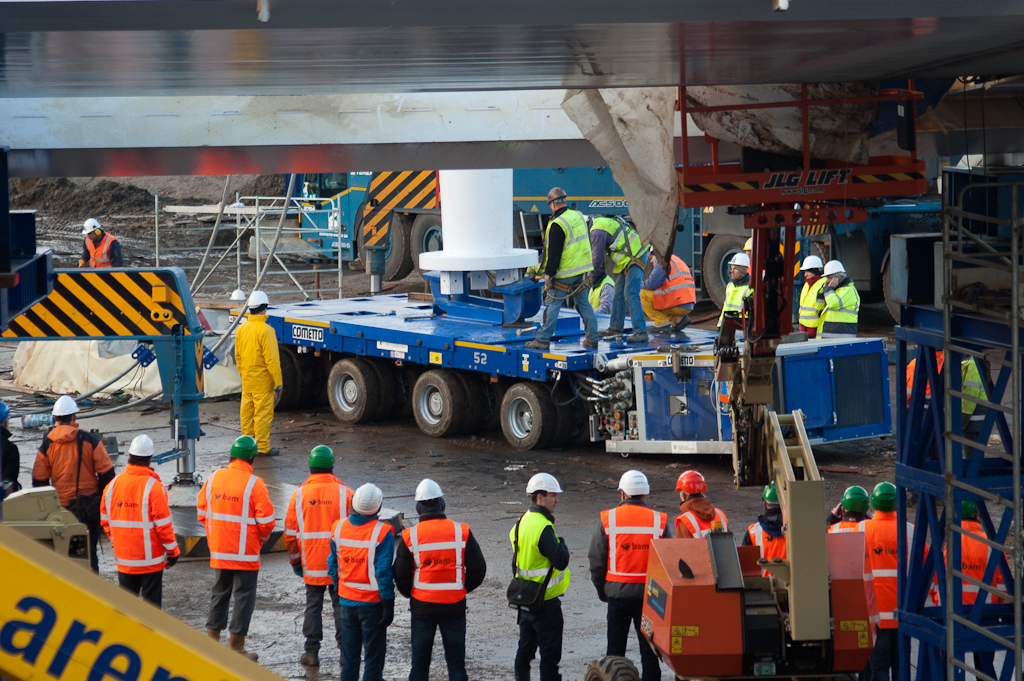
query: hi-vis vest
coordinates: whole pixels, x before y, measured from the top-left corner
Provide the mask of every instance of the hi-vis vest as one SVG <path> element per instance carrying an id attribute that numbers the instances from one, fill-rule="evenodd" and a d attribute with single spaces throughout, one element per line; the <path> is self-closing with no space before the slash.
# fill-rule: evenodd
<path id="1" fill-rule="evenodd" d="M 823 298 L 819 299 L 819 296 L 826 280 L 826 277 L 820 277 L 812 284 L 804 283 L 800 296 L 799 303 L 799 325 L 810 328 L 818 328 L 820 325 L 820 318 L 825 305 Z"/>
<path id="2" fill-rule="evenodd" d="M 777 538 L 765 532 L 760 522 L 755 522 L 748 527 L 748 534 L 753 545 L 759 547 L 761 556 L 764 559 L 770 561 L 777 558 L 785 559 L 787 555 L 785 535 L 780 534 Z M 762 576 L 768 576 L 771 574 L 766 570 L 762 570 Z"/>
<path id="3" fill-rule="evenodd" d="M 606 580 L 611 582 L 634 583 L 645 583 L 646 571 L 651 540 L 663 536 L 667 522 L 667 515 L 636 504 L 625 504 L 601 512 L 601 521 L 608 540 L 608 563 Z"/>
<path id="4" fill-rule="evenodd" d="M 528 511 L 519 522 L 518 551 L 516 555 L 515 575 L 530 581 L 543 582 L 548 573 L 552 568 L 550 560 L 541 554 L 538 546 L 541 534 L 546 527 L 551 526 L 554 532 L 553 523 L 541 513 Z M 553 570 L 545 592 L 545 601 L 555 598 L 565 593 L 570 581 L 570 571 L 568 567 L 564 570 Z M 516 528 L 514 526 L 509 535 L 509 540 L 514 546 Z"/>
<path id="5" fill-rule="evenodd" d="M 166 555 L 176 555 L 180 553 L 173 529 L 166 492 L 157 474 L 145 466 L 130 465 L 126 471 L 116 476 L 107 486 L 102 497 L 101 512 L 101 523 L 111 539 L 118 571 L 125 574 L 146 574 L 160 571 L 164 567 Z"/>
<path id="6" fill-rule="evenodd" d="M 205 482 L 200 492 L 197 507 L 197 517 L 205 526 L 212 569 L 258 570 L 260 566 L 260 551 L 262 544 L 269 536 L 275 524 L 274 512 L 264 481 L 252 473 L 252 465 L 240 459 L 233 459 L 227 468 L 214 471 Z"/>
<path id="7" fill-rule="evenodd" d="M 726 312 L 733 312 L 740 313 L 742 310 L 743 302 L 746 297 L 750 296 L 752 292 L 748 284 L 738 285 L 732 282 L 727 285 L 726 294 L 718 324 L 721 328 Z"/>
<path id="8" fill-rule="evenodd" d="M 879 627 L 885 629 L 894 629 L 898 627 L 895 615 L 897 604 L 897 577 L 898 571 L 897 548 L 897 512 L 888 512 L 876 511 L 873 518 L 860 522 L 860 531 L 864 532 L 867 555 L 867 567 L 870 567 L 879 613 Z M 906 522 L 907 542 L 908 549 L 913 540 L 914 525 Z"/>
<path id="9" fill-rule="evenodd" d="M 393 530 L 392 526 L 379 520 L 357 526 L 351 523 L 347 517 L 335 523 L 332 535 L 337 551 L 338 573 L 338 594 L 340 598 L 371 603 L 381 602 L 375 567 L 375 563 L 377 548 L 385 536 Z"/>
<path id="10" fill-rule="evenodd" d="M 825 293 L 825 301 L 826 305 L 822 312 L 820 329 L 822 333 L 845 334 L 856 335 L 860 304 L 859 293 L 853 284 L 849 283 L 834 290 Z"/>
<path id="11" fill-rule="evenodd" d="M 627 225 L 613 218 L 600 217 L 594 219 L 592 228 L 604 231 L 611 235 L 607 247 L 613 263 L 613 273 L 618 274 L 625 270 L 632 260 L 641 256 L 645 250 L 638 233 Z"/>
<path id="12" fill-rule="evenodd" d="M 86 244 L 90 257 L 90 266 L 94 268 L 111 267 L 110 249 L 111 245 L 115 240 L 109 233 L 105 233 L 99 244 L 94 244 L 91 238 L 86 237 Z"/>
<path id="13" fill-rule="evenodd" d="M 683 260 L 673 254 L 670 259 L 670 267 L 666 275 L 666 281 L 658 289 L 653 292 L 653 304 L 655 309 L 664 310 L 673 308 L 682 305 L 696 302 L 695 287 L 692 275 L 688 267 Z"/>
<path id="14" fill-rule="evenodd" d="M 829 526 L 827 530 L 828 533 L 846 533 L 861 532 L 860 525 L 861 521 L 840 521 Z"/>
<path id="15" fill-rule="evenodd" d="M 728 532 L 728 522 L 726 516 L 720 509 L 715 508 L 715 518 L 710 521 L 705 521 L 692 512 L 688 511 L 676 517 L 675 522 L 677 533 L 677 537 L 682 536 L 679 531 L 683 528 L 687 529 L 693 538 L 702 538 L 714 531 Z"/>
<path id="16" fill-rule="evenodd" d="M 980 582 L 983 581 L 984 573 L 992 553 L 992 549 L 982 542 L 964 534 L 961 538 L 961 569 L 964 574 Z M 962 583 L 962 602 L 966 605 L 973 605 L 982 589 L 965 579 Z M 975 535 L 985 537 L 986 533 L 981 523 L 975 520 L 962 520 L 961 525 L 963 529 Z M 991 584 L 1001 591 L 1006 591 L 1001 572 L 996 570 Z M 931 596 L 934 604 L 940 604 L 939 594 L 934 577 Z M 987 602 L 1003 602 L 1003 600 L 986 592 L 982 595 L 987 598 Z M 945 546 L 943 552 L 947 566 L 949 565 Z"/>
<path id="17" fill-rule="evenodd" d="M 328 573 L 327 563 L 330 553 L 331 530 L 336 522 L 348 515 L 353 492 L 331 473 L 313 474 L 292 494 L 285 521 L 285 543 L 292 561 L 300 558 L 305 583 L 312 585 L 330 585 L 332 581 Z"/>
<path id="18" fill-rule="evenodd" d="M 422 521 L 411 528 L 403 530 L 402 537 L 412 556 L 414 564 L 414 571 L 411 595 L 416 600 L 433 603 L 457 603 L 466 597 L 465 580 L 465 552 L 469 529 L 468 524 L 455 522 L 451 520 L 438 518 Z"/>
<path id="19" fill-rule="evenodd" d="M 594 286 L 588 295 L 588 299 L 592 307 L 596 310 L 600 307 L 601 301 L 601 295 L 603 290 L 606 285 L 614 286 L 615 284 L 614 280 L 609 276 L 606 273 L 601 280 Z"/>
<path id="20" fill-rule="evenodd" d="M 593 271 L 588 229 L 583 215 L 577 211 L 567 210 L 553 220 L 549 221 L 545 235 L 544 258 L 539 267 L 538 271 L 542 273 L 546 271 L 550 230 L 556 225 L 563 230 L 565 237 L 563 249 L 555 278 L 568 278 L 587 273 Z"/>

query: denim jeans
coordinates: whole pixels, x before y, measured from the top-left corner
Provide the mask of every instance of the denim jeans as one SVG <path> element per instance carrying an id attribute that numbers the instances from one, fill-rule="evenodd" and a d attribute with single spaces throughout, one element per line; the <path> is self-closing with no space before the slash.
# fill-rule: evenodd
<path id="1" fill-rule="evenodd" d="M 447 667 L 449 681 L 467 681 L 468 678 L 465 665 L 466 618 L 464 614 L 461 618 L 453 619 L 411 618 L 411 669 L 408 681 L 428 681 L 436 628 L 440 628 Z"/>
<path id="2" fill-rule="evenodd" d="M 341 645 L 342 658 L 341 681 L 359 681 L 360 652 L 364 653 L 362 681 L 383 681 L 382 673 L 385 661 L 386 641 L 386 627 L 379 626 L 383 613 L 383 606 L 379 602 L 368 606 L 342 606 L 340 615 L 342 640 Z"/>
<path id="3" fill-rule="evenodd" d="M 632 625 L 637 634 L 642 668 L 642 681 L 660 681 L 661 677 L 660 663 L 656 654 L 651 648 L 641 631 L 641 619 L 643 604 L 643 599 L 609 599 L 607 611 L 607 655 L 621 656 L 625 658 L 630 626 Z"/>
<path id="4" fill-rule="evenodd" d="M 514 681 L 530 681 L 530 666 L 539 647 L 540 654 L 540 681 L 560 681 L 559 667 L 562 651 L 563 626 L 564 621 L 559 597 L 545 601 L 543 608 L 536 612 L 524 609 L 520 611 L 520 636 L 514 664 Z"/>
<path id="5" fill-rule="evenodd" d="M 323 635 L 322 613 L 324 596 L 326 591 L 332 606 L 335 628 L 335 637 L 340 651 L 341 645 L 340 606 L 336 590 L 333 585 L 312 585 L 306 584 L 306 600 L 302 632 L 305 637 L 305 651 L 312 652 L 319 652 Z"/>
<path id="6" fill-rule="evenodd" d="M 547 290 L 545 296 L 545 306 L 543 321 L 537 335 L 537 340 L 548 344 L 555 332 L 559 313 L 565 301 L 566 293 L 555 290 Z M 573 299 L 577 311 L 582 319 L 587 340 L 594 342 L 599 341 L 596 315 L 589 301 L 589 291 L 588 287 L 582 287 Z M 571 290 L 577 288 L 583 280 L 584 275 L 578 275 L 573 277 L 556 280 L 561 284 L 568 285 Z"/>
<path id="7" fill-rule="evenodd" d="M 644 272 L 643 268 L 630 265 L 618 276 L 615 284 L 609 324 L 609 328 L 623 330 L 627 305 L 634 333 L 646 333 L 647 327 L 640 297 L 640 293 Z M 640 259 L 646 264 L 650 254 L 644 254 Z"/>

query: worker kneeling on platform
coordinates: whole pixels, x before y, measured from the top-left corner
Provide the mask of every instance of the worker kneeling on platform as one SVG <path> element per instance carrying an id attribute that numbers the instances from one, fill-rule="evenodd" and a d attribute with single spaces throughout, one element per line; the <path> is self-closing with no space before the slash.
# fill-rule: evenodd
<path id="1" fill-rule="evenodd" d="M 622 475 L 619 482 L 620 502 L 616 507 L 601 512 L 600 523 L 593 536 L 588 553 L 591 577 L 601 601 L 607 603 L 607 655 L 625 656 L 631 623 L 637 635 L 641 660 L 643 681 L 660 681 L 661 673 L 659 660 L 642 633 L 641 624 L 649 550 L 653 539 L 670 537 L 671 533 L 667 521 L 667 514 L 647 508 L 644 502 L 651 489 L 647 478 L 641 471 L 629 470 Z"/>
<path id="2" fill-rule="evenodd" d="M 415 497 L 418 520 L 417 525 L 402 531 L 402 541 L 398 542 L 394 566 L 395 585 L 401 594 L 410 599 L 411 623 L 411 668 L 408 681 L 428 681 L 435 633 L 440 628 L 449 681 L 468 681 L 465 663 L 466 615 L 466 596 L 481 584 L 486 575 L 486 563 L 480 547 L 467 524 L 449 520 L 445 514 L 445 500 L 440 486 L 432 479 L 423 479 L 416 488 Z"/>
<path id="3" fill-rule="evenodd" d="M 117 565 L 119 585 L 157 607 L 162 607 L 162 580 L 164 568 L 173 566 L 177 562 L 180 552 L 172 522 L 166 490 L 159 476 L 150 466 L 155 451 L 153 442 L 148 435 L 143 434 L 134 438 L 130 446 L 126 470 L 114 478 L 107 486 L 102 497 L 100 509 L 101 524 L 111 541 Z"/>
<path id="4" fill-rule="evenodd" d="M 707 486 L 705 479 L 699 472 L 690 470 L 683 473 L 678 478 L 676 487 L 681 501 L 680 509 L 681 513 L 675 520 L 676 536 L 680 538 L 702 538 L 714 531 L 728 532 L 728 523 L 726 515 L 706 498 Z"/>
<path id="5" fill-rule="evenodd" d="M 274 411 L 274 393 L 282 390 L 283 382 L 277 337 L 275 331 L 267 323 L 266 309 L 270 301 L 264 292 L 258 290 L 253 292 L 248 301 L 249 314 L 245 322 L 239 325 L 235 333 L 235 359 L 242 381 L 242 396 L 240 410 L 241 434 L 255 438 L 259 454 L 273 456 L 279 453 L 278 449 L 270 447 L 269 437 Z"/>
<path id="6" fill-rule="evenodd" d="M 744 535 L 741 544 L 745 546 L 757 546 L 760 551 L 761 558 L 770 561 L 776 559 L 785 559 L 787 554 L 786 545 L 786 538 L 782 531 L 783 517 L 777 494 L 776 486 L 774 482 L 764 488 L 762 494 L 762 504 L 764 511 L 758 518 L 756 522 L 751 524 Z M 762 570 L 762 575 L 767 577 L 770 573 L 766 570 Z"/>
<path id="7" fill-rule="evenodd" d="M 832 260 L 825 264 L 823 271 L 826 280 L 822 288 L 825 306 L 822 312 L 819 337 L 849 337 L 857 334 L 860 299 L 859 294 L 852 280 L 847 274 L 842 263 L 837 260 Z"/>
<path id="8" fill-rule="evenodd" d="M 680 331 L 690 323 L 689 315 L 695 305 L 696 299 L 694 279 L 686 263 L 679 256 L 671 255 L 669 259 L 669 272 L 665 272 L 656 256 L 652 253 L 653 268 L 650 277 L 642 283 L 640 294 L 641 302 L 644 312 L 655 326 L 671 325 L 674 331 Z"/>

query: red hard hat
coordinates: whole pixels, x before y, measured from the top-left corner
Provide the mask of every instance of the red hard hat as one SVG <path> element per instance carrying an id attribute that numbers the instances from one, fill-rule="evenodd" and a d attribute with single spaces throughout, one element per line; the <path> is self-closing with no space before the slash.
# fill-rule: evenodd
<path id="1" fill-rule="evenodd" d="M 677 480 L 676 490 L 685 492 L 687 494 L 704 494 L 707 490 L 707 485 L 703 475 L 696 471 L 690 470 L 682 473 Z"/>

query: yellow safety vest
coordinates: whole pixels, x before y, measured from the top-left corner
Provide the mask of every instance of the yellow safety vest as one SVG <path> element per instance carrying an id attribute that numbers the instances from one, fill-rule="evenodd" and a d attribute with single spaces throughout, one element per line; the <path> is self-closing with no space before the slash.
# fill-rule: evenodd
<path id="1" fill-rule="evenodd" d="M 592 307 L 596 310 L 600 307 L 601 301 L 601 294 L 605 286 L 608 285 L 614 286 L 615 282 L 611 277 L 605 274 L 598 284 L 593 287 L 588 296 L 588 299 Z"/>
<path id="2" fill-rule="evenodd" d="M 566 590 L 570 581 L 570 571 L 568 567 L 563 571 L 552 568 L 550 560 L 542 555 L 539 550 L 539 540 L 544 529 L 550 525 L 554 531 L 553 523 L 541 513 L 528 511 L 519 522 L 518 545 L 515 568 L 517 576 L 530 581 L 543 582 L 549 570 L 553 570 L 546 588 L 544 600 L 549 600 L 562 595 Z M 516 528 L 512 527 L 509 536 L 510 541 L 515 545 Z"/>
<path id="3" fill-rule="evenodd" d="M 538 269 L 539 272 L 545 272 L 547 263 L 549 238 L 551 227 L 556 224 L 562 229 L 565 235 L 565 240 L 558 269 L 555 275 L 555 279 L 568 278 L 593 271 L 588 229 L 584 217 L 579 211 L 568 210 L 549 222 L 545 234 L 545 241 L 544 258 Z"/>
<path id="4" fill-rule="evenodd" d="M 799 306 L 799 325 L 811 328 L 817 328 L 820 323 L 820 317 L 825 306 L 824 299 L 819 297 L 825 281 L 826 277 L 820 277 L 812 284 L 804 284 L 801 292 Z"/>
<path id="5" fill-rule="evenodd" d="M 748 284 L 737 285 L 731 281 L 726 288 L 726 295 L 718 323 L 719 327 L 721 327 L 724 317 L 727 312 L 734 312 L 738 313 L 742 311 L 743 301 L 746 297 L 750 296 L 752 292 Z"/>
<path id="6" fill-rule="evenodd" d="M 593 220 L 593 229 L 599 229 L 611 235 L 607 248 L 610 253 L 613 264 L 613 273 L 617 274 L 622 272 L 628 266 L 632 259 L 640 257 L 645 249 L 637 232 L 633 229 L 613 218 L 600 217 Z"/>
<path id="7" fill-rule="evenodd" d="M 860 303 L 859 294 L 853 284 L 849 283 L 838 288 L 833 291 L 826 291 L 824 295 L 825 301 L 825 307 L 821 316 L 821 323 L 820 328 L 823 333 L 847 334 L 856 335 Z"/>
<path id="8" fill-rule="evenodd" d="M 967 358 L 961 362 L 961 381 L 962 393 L 979 399 L 988 400 L 987 394 L 985 390 L 975 361 L 971 358 Z M 962 398 L 961 403 L 961 410 L 963 414 L 973 415 L 978 405 L 971 401 Z"/>

